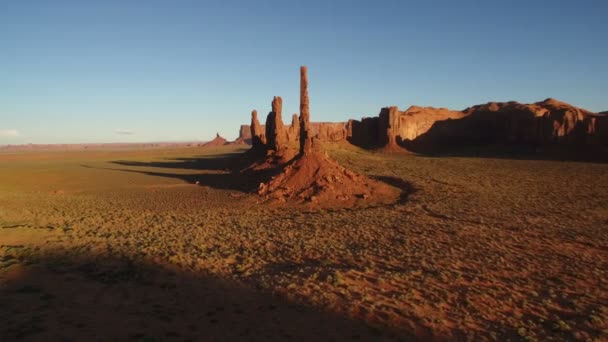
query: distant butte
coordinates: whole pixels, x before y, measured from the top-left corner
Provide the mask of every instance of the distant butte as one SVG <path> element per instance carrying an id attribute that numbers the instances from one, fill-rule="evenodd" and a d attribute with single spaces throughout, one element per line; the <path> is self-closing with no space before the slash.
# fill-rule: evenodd
<path id="1" fill-rule="evenodd" d="M 217 133 L 215 138 L 212 140 L 203 144 L 204 147 L 214 147 L 227 145 L 227 140 L 219 135 L 219 133 Z"/>

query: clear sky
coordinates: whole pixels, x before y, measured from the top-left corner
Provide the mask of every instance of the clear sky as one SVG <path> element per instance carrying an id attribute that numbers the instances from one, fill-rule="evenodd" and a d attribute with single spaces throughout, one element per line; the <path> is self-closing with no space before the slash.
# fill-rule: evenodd
<path id="1" fill-rule="evenodd" d="M 402 109 L 414 104 L 459 109 L 490 101 L 537 102 L 550 96 L 593 111 L 608 110 L 608 1 L 513 0 L 445 1 L 138 1 L 59 1 L 0 1 L 0 144 L 197 140 L 209 140 L 218 132 L 229 139 L 235 138 L 240 124 L 250 122 L 250 111 L 255 108 L 265 117 L 274 94 L 283 96 L 285 122 L 299 109 L 299 65 L 309 66 L 311 117 L 313 121 L 338 121 L 376 115 L 382 106 L 397 105 Z"/>

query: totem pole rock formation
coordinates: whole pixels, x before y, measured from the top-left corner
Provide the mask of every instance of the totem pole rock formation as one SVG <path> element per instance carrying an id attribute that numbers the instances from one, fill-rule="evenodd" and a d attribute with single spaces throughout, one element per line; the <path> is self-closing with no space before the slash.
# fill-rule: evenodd
<path id="1" fill-rule="evenodd" d="M 251 114 L 252 118 L 251 119 L 251 125 L 250 129 L 251 131 L 251 135 L 252 149 L 257 150 L 261 150 L 265 148 L 266 140 L 263 129 L 259 122 L 257 115 L 257 111 L 253 110 Z"/>
<path id="2" fill-rule="evenodd" d="M 286 146 L 287 140 L 286 134 L 282 119 L 282 98 L 279 96 L 274 96 L 272 103 L 272 111 L 268 115 L 265 129 L 266 131 L 267 147 L 269 150 L 278 151 Z"/>
<path id="3" fill-rule="evenodd" d="M 309 104 L 308 89 L 307 66 L 301 66 L 300 71 L 300 155 L 306 155 L 312 153 L 312 135 L 310 129 L 310 119 Z"/>
<path id="4" fill-rule="evenodd" d="M 336 207 L 348 207 L 364 201 L 368 203 L 394 203 L 399 197 L 399 190 L 381 182 L 353 172 L 344 168 L 321 151 L 313 138 L 313 134 L 320 134 L 328 137 L 339 135 L 344 135 L 346 131 L 343 125 L 338 125 L 339 130 L 326 123 L 317 124 L 317 132 L 312 132 L 315 128 L 310 122 L 309 101 L 307 89 L 307 68 L 301 66 L 300 99 L 300 115 L 299 122 L 300 144 L 299 155 L 289 159 L 283 157 L 279 166 L 281 171 L 275 175 L 267 183 L 261 183 L 258 189 L 258 194 L 269 200 L 281 202 L 292 201 L 298 203 L 307 203 L 313 206 Z M 272 123 L 271 119 L 266 126 Z"/>

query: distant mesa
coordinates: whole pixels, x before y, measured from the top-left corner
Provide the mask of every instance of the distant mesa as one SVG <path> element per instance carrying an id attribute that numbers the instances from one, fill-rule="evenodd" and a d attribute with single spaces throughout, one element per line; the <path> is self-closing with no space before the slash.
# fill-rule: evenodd
<path id="1" fill-rule="evenodd" d="M 456 120 L 440 120 L 434 123 L 428 131 L 414 139 L 404 140 L 404 145 L 413 151 L 425 153 L 466 146 L 531 146 L 539 149 L 548 148 L 561 148 L 603 146 L 608 146 L 608 117 L 604 114 L 596 114 L 591 112 L 554 99 L 550 98 L 545 100 L 531 104 L 523 104 L 516 102 L 493 102 L 468 108 L 463 111 L 463 117 Z"/>
<path id="2" fill-rule="evenodd" d="M 237 138 L 233 141 L 228 143 L 230 145 L 251 145 L 252 143 L 251 137 L 250 126 L 248 125 L 241 125 L 239 130 L 239 134 Z"/>
<path id="3" fill-rule="evenodd" d="M 412 106 L 403 112 L 394 106 L 382 108 L 377 116 L 332 123 L 326 122 L 309 122 L 309 131 L 311 136 L 320 141 L 332 142 L 345 141 L 360 147 L 385 152 L 398 152 L 409 151 L 419 153 L 433 153 L 470 146 L 529 146 L 541 152 L 545 147 L 553 149 L 576 148 L 587 146 L 608 147 L 608 112 L 594 113 L 555 99 L 551 98 L 531 104 L 523 104 L 516 102 L 491 102 L 470 107 L 460 111 L 441 108 Z M 287 145 L 299 144 L 300 119 L 294 114 L 290 125 L 285 127 L 286 134 L 273 133 L 286 137 Z M 254 131 L 251 127 L 252 140 L 257 149 L 265 149 L 267 129 L 263 126 L 259 126 Z M 243 125 L 241 131 L 248 130 Z"/>
<path id="4" fill-rule="evenodd" d="M 228 144 L 227 140 L 219 135 L 219 133 L 217 133 L 215 138 L 212 140 L 203 144 L 202 146 L 205 147 L 214 147 L 223 146 Z"/>

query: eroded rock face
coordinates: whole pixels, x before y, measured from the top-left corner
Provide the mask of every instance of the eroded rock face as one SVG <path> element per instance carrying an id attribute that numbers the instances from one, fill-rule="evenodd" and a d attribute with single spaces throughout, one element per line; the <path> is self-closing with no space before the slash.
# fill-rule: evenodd
<path id="1" fill-rule="evenodd" d="M 297 142 L 299 141 L 300 133 L 300 125 L 299 118 L 297 114 L 293 114 L 292 117 L 291 125 L 287 128 L 287 138 L 289 142 Z"/>
<path id="2" fill-rule="evenodd" d="M 349 120 L 347 127 L 347 139 L 351 144 L 365 148 L 378 147 L 379 145 L 379 138 L 378 134 L 379 130 L 379 117 L 365 117 L 360 120 Z"/>
<path id="3" fill-rule="evenodd" d="M 458 119 L 467 115 L 461 111 L 455 111 L 442 108 L 426 107 L 412 106 L 405 111 L 400 113 L 397 136 L 403 140 L 412 140 L 425 133 L 430 129 L 435 122 L 450 119 Z"/>
<path id="4" fill-rule="evenodd" d="M 559 146 L 576 146 L 600 144 L 605 144 L 608 136 L 608 132 L 603 128 L 605 116 L 593 113 L 553 99 L 548 99 L 543 101 L 530 104 L 522 104 L 517 102 L 489 103 L 468 108 L 463 111 L 463 117 L 458 119 L 437 121 L 426 133 L 411 141 L 406 142 L 409 148 L 415 149 L 421 152 L 468 145 L 475 146 L 500 145 Z"/>
<path id="5" fill-rule="evenodd" d="M 346 140 L 355 145 L 366 148 L 380 148 L 401 145 L 417 152 L 422 152 L 429 147 L 451 146 L 483 144 L 573 145 L 590 144 L 601 144 L 608 145 L 608 115 L 604 113 L 593 113 L 553 99 L 530 104 L 522 104 L 515 102 L 493 102 L 468 108 L 463 111 L 457 111 L 441 108 L 412 106 L 402 113 L 397 107 L 384 107 L 378 116 L 363 118 L 359 120 L 350 120 L 346 123 L 310 122 L 309 115 L 306 67 L 301 69 L 301 117 L 293 116 L 291 126 L 285 128 L 285 141 L 290 144 L 299 142 L 301 154 L 312 146 L 312 138 L 322 141 L 337 141 Z M 306 137 L 310 142 L 302 141 L 302 137 Z"/>
<path id="6" fill-rule="evenodd" d="M 469 108 L 464 111 L 472 126 L 481 122 L 486 123 L 493 136 L 493 140 L 506 143 L 545 144 L 563 143 L 568 144 L 585 143 L 588 137 L 596 133 L 596 119 L 597 115 L 583 109 L 550 98 L 543 101 L 530 104 L 523 104 L 515 102 L 497 103 L 490 103 Z"/>
<path id="7" fill-rule="evenodd" d="M 257 114 L 257 110 L 253 110 L 251 114 L 252 118 L 251 119 L 250 133 L 251 131 L 252 148 L 255 150 L 262 150 L 266 148 L 266 142 L 265 129 L 260 125 Z"/>
<path id="8" fill-rule="evenodd" d="M 399 111 L 398 107 L 392 106 L 383 108 L 377 117 L 367 117 L 360 120 L 350 120 L 346 125 L 346 139 L 353 144 L 359 146 L 367 148 L 392 147 L 398 146 L 400 141 L 414 139 L 423 134 L 430 129 L 435 122 L 448 119 L 464 117 L 465 113 L 440 108 L 412 106 L 404 112 Z"/>
<path id="9" fill-rule="evenodd" d="M 282 98 L 279 96 L 274 96 L 272 103 L 272 110 L 267 117 L 265 131 L 266 129 L 266 138 L 267 140 L 266 145 L 269 150 L 278 151 L 286 146 L 287 142 L 287 137 L 284 125 L 282 119 Z"/>
<path id="10" fill-rule="evenodd" d="M 594 127 L 594 135 L 591 136 L 590 140 L 594 143 L 603 145 L 608 146 L 608 112 L 605 112 L 605 114 L 601 114 L 595 118 Z"/>
<path id="11" fill-rule="evenodd" d="M 312 136 L 316 139 L 323 141 L 339 141 L 344 140 L 348 137 L 347 130 L 347 123 L 341 122 L 310 122 L 309 125 Z M 285 126 L 286 135 L 288 143 L 295 143 L 299 142 L 300 134 L 300 127 L 298 115 L 294 114 L 292 117 L 292 122 L 289 126 Z M 241 126 L 250 131 L 250 125 L 243 125 Z M 260 126 L 265 130 L 265 124 Z"/>
<path id="12" fill-rule="evenodd" d="M 399 110 L 395 105 L 390 107 L 386 107 L 382 109 L 379 115 L 379 130 L 378 135 L 380 139 L 380 146 L 397 146 L 397 141 L 399 118 Z"/>
<path id="13" fill-rule="evenodd" d="M 252 144 L 251 140 L 251 129 L 249 125 L 241 125 L 239 130 L 239 134 L 237 138 L 233 141 L 228 143 L 232 145 L 236 145 L 245 144 L 250 145 Z"/>
<path id="14" fill-rule="evenodd" d="M 310 129 L 314 138 L 323 141 L 332 141 L 334 142 L 344 140 L 346 139 L 346 123 L 342 122 L 333 123 L 329 122 L 310 122 Z"/>

